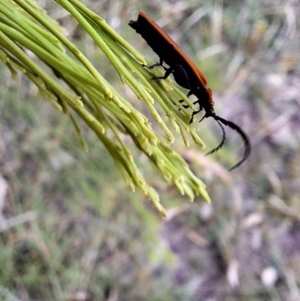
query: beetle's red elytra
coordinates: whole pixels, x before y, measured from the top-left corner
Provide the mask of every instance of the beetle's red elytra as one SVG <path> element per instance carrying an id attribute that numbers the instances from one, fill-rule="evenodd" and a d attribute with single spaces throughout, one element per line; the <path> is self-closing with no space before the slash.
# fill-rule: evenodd
<path id="1" fill-rule="evenodd" d="M 216 120 L 222 130 L 223 135 L 221 143 L 207 154 L 210 154 L 220 149 L 226 141 L 226 133 L 223 125 L 227 126 L 238 132 L 244 143 L 244 153 L 242 159 L 229 170 L 233 170 L 242 164 L 249 156 L 251 152 L 251 143 L 247 135 L 239 126 L 232 122 L 222 118 L 216 114 L 213 107 L 214 103 L 211 90 L 207 85 L 207 79 L 203 73 L 168 35 L 151 19 L 144 12 L 139 12 L 137 21 L 130 21 L 129 24 L 138 33 L 144 38 L 147 43 L 159 57 L 159 62 L 151 66 L 147 67 L 151 69 L 157 66 L 162 66 L 165 70 L 164 76 L 160 77 L 154 77 L 153 80 L 158 80 L 165 79 L 172 73 L 177 84 L 189 90 L 187 96 L 195 95 L 198 99 L 193 104 L 198 104 L 199 108 L 193 111 L 190 122 L 192 123 L 195 115 L 204 109 L 205 113 L 200 122 L 205 118 L 211 117 Z M 165 68 L 164 63 L 170 66 Z"/>

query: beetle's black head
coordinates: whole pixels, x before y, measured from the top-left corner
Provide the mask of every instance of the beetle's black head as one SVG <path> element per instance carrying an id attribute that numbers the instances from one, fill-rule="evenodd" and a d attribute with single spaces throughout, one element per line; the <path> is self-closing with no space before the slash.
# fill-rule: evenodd
<path id="1" fill-rule="evenodd" d="M 205 112 L 205 116 L 206 118 L 210 117 L 213 117 L 215 120 L 214 116 L 215 118 L 216 114 L 213 107 L 211 106 L 207 107 L 209 108 L 204 108 L 206 113 Z"/>

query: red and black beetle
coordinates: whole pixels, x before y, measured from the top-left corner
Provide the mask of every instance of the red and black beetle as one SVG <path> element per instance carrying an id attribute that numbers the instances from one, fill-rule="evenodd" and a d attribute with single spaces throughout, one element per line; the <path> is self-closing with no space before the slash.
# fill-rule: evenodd
<path id="1" fill-rule="evenodd" d="M 223 124 L 237 131 L 244 141 L 244 153 L 242 159 L 229 170 L 234 169 L 241 165 L 249 156 L 251 152 L 251 144 L 249 139 L 245 132 L 237 125 L 230 121 L 225 120 L 216 114 L 213 107 L 214 103 L 211 90 L 207 85 L 207 81 L 204 75 L 195 64 L 191 61 L 174 41 L 152 20 L 143 12 L 139 12 L 138 19 L 135 21 L 130 21 L 129 24 L 138 33 L 143 37 L 148 44 L 159 57 L 160 61 L 154 65 L 147 67 L 151 69 L 156 66 L 162 66 L 165 70 L 164 76 L 160 77 L 154 77 L 153 80 L 165 79 L 172 73 L 177 84 L 189 90 L 187 96 L 194 95 L 198 98 L 194 103 L 199 105 L 198 110 L 193 111 L 190 122 L 191 124 L 195 115 L 204 109 L 205 113 L 201 121 L 205 118 L 211 117 L 215 119 L 221 128 L 223 135 L 221 143 L 207 154 L 210 154 L 220 149 L 223 145 L 226 139 L 226 133 Z M 164 63 L 170 66 L 165 68 Z"/>

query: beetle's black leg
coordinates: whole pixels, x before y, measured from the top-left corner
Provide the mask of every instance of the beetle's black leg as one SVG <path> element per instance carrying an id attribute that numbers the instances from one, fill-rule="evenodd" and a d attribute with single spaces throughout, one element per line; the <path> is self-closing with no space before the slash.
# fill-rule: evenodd
<path id="1" fill-rule="evenodd" d="M 150 66 L 147 66 L 143 65 L 146 67 L 150 69 L 152 69 L 158 66 L 160 66 L 164 68 L 164 70 L 167 70 L 168 68 L 164 66 L 163 65 L 163 61 L 164 63 L 163 59 L 160 58 L 160 61 Z"/>
<path id="2" fill-rule="evenodd" d="M 166 71 L 164 75 L 165 76 L 153 77 L 152 80 L 156 80 L 154 81 L 162 79 L 167 79 L 168 76 L 173 72 L 173 68 L 169 67 L 171 68 L 165 69 Z"/>
<path id="3" fill-rule="evenodd" d="M 183 104 L 182 107 L 186 109 L 190 108 L 189 107 L 189 105 Z M 183 103 L 184 102 L 183 98 L 182 100 L 179 100 L 179 103 Z"/>
<path id="4" fill-rule="evenodd" d="M 147 68 L 152 69 L 158 66 L 163 66 L 161 67 L 166 68 L 159 62 L 156 63 L 150 66 L 146 66 Z"/>
<path id="5" fill-rule="evenodd" d="M 203 109 L 199 101 L 200 100 L 195 100 L 197 101 L 193 102 L 193 105 L 199 104 L 199 109 L 192 112 L 192 114 L 189 124 L 192 124 L 193 122 L 194 116 L 198 114 L 199 112 L 203 110 Z M 188 97 L 192 95 L 193 94 L 192 91 L 189 91 L 187 95 Z M 186 109 L 190 107 L 191 106 L 185 105 L 181 105 Z M 184 102 L 184 100 L 179 100 L 180 103 Z M 201 122 L 203 119 L 203 118 L 199 121 Z"/>
<path id="6" fill-rule="evenodd" d="M 191 96 L 193 94 L 190 90 L 187 95 L 187 97 Z M 181 105 L 185 108 L 189 108 L 191 106 L 185 105 Z M 184 100 L 179 100 L 179 104 L 180 103 L 184 102 Z M 198 99 L 197 101 L 192 104 L 194 104 L 198 102 Z"/>
<path id="7" fill-rule="evenodd" d="M 191 118 L 189 123 L 191 123 L 189 124 L 193 123 L 194 116 L 196 115 L 203 110 L 203 107 L 201 105 L 199 100 L 197 100 L 193 103 L 194 105 L 198 104 L 199 106 L 198 110 L 193 111 L 192 114 Z M 205 116 L 199 121 L 200 123 L 205 117 Z"/>

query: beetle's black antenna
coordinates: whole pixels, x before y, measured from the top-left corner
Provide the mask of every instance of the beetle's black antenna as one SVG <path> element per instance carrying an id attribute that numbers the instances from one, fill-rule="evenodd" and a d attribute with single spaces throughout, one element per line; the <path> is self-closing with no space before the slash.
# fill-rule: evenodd
<path id="1" fill-rule="evenodd" d="M 219 120 L 215 118 L 215 119 L 219 125 L 222 130 L 222 134 L 223 134 L 221 143 L 215 148 L 206 154 L 207 155 L 209 155 L 219 150 L 224 145 L 226 138 L 226 134 L 224 126 L 221 124 Z"/>
<path id="2" fill-rule="evenodd" d="M 226 120 L 222 118 L 217 115 L 216 115 L 212 117 L 218 122 L 221 127 L 223 131 L 223 137 L 222 141 L 219 146 L 215 149 L 212 151 L 215 151 L 219 149 L 224 144 L 225 140 L 225 133 L 224 129 L 219 122 L 223 123 L 224 125 L 229 127 L 238 132 L 242 139 L 244 143 L 244 153 L 242 159 L 235 165 L 228 170 L 230 171 L 236 168 L 242 164 L 249 156 L 251 152 L 251 148 L 252 149 L 250 140 L 244 131 L 238 126 L 234 123 L 230 121 Z"/>

